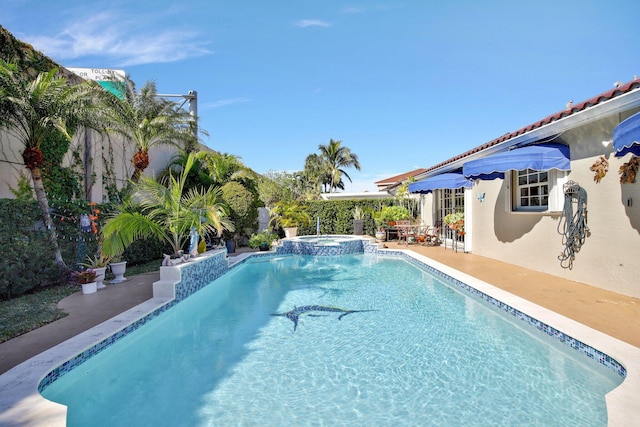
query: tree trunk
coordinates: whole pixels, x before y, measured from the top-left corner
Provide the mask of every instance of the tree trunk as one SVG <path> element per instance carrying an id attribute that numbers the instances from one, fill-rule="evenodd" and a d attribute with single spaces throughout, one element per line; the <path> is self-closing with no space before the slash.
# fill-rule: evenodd
<path id="1" fill-rule="evenodd" d="M 131 178 L 131 181 L 135 183 L 139 182 L 140 177 L 145 169 L 149 166 L 149 158 L 148 151 L 144 150 L 138 150 L 134 155 L 132 161 L 135 169 Z"/>
<path id="2" fill-rule="evenodd" d="M 42 217 L 49 236 L 49 239 L 55 253 L 55 261 L 61 268 L 66 268 L 66 265 L 62 257 L 60 249 L 57 240 L 57 236 L 52 221 L 47 197 L 44 189 L 40 167 L 37 166 L 30 169 L 32 178 L 37 201 L 42 213 Z"/>

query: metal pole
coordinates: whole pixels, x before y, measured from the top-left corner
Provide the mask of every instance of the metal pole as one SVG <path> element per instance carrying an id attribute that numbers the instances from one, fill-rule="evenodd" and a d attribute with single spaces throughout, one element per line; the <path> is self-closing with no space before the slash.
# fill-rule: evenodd
<path id="1" fill-rule="evenodd" d="M 198 123 L 197 100 L 197 91 L 192 90 L 188 92 L 189 98 L 189 112 L 193 119 L 193 130 L 194 136 L 198 141 Z"/>
<path id="2" fill-rule="evenodd" d="M 197 97 L 197 91 L 191 90 L 186 94 L 156 94 L 156 96 L 161 97 L 177 97 L 182 98 L 189 103 L 189 108 L 188 110 L 193 119 L 193 130 L 194 136 L 198 141 L 198 128 Z M 180 109 L 184 105 L 184 101 L 179 107 Z"/>

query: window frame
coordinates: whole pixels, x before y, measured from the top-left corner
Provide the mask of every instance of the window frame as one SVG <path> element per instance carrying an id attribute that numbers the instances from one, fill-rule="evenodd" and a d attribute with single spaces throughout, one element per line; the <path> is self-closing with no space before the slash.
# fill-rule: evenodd
<path id="1" fill-rule="evenodd" d="M 511 189 L 510 194 L 508 210 L 513 213 L 556 213 L 561 212 L 564 202 L 564 196 L 562 192 L 562 186 L 567 180 L 568 172 L 562 171 L 555 169 L 537 171 L 530 169 L 524 170 L 515 170 L 509 171 L 508 182 Z M 524 171 L 529 171 L 529 176 L 536 174 L 546 174 L 547 178 L 546 182 L 547 192 L 545 195 L 547 199 L 547 205 L 531 206 L 522 206 L 520 198 L 520 188 L 529 188 L 540 187 L 540 185 L 536 186 L 530 185 L 530 182 L 524 185 L 519 183 L 520 173 Z M 540 181 L 534 184 L 538 184 L 542 181 Z"/>

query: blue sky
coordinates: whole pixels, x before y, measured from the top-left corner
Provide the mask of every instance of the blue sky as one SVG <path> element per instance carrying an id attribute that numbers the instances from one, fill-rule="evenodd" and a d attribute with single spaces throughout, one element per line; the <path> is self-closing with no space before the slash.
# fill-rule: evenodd
<path id="1" fill-rule="evenodd" d="M 261 174 L 269 170 L 302 170 L 307 154 L 317 153 L 318 145 L 339 139 L 359 156 L 362 171 L 348 170 L 354 184 L 346 183 L 346 191 L 376 191 L 373 182 L 421 167 L 428 167 L 562 110 L 570 99 L 577 103 L 612 88 L 615 81 L 627 82 L 640 73 L 640 56 L 638 52 L 640 4 L 637 0 L 436 1 L 424 0 L 370 1 L 304 0 L 197 0 L 183 1 L 150 0 L 124 1 L 1 0 L 0 25 L 66 67 L 124 69 L 139 86 L 154 79 L 160 93 L 198 92 L 200 125 L 211 134 L 203 142 L 213 149 L 240 156 L 245 164 Z"/>

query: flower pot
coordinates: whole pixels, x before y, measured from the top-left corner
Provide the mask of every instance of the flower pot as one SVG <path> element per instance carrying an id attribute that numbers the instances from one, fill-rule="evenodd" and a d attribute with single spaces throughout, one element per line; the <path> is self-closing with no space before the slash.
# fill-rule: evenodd
<path id="1" fill-rule="evenodd" d="M 288 228 L 284 228 L 284 230 L 286 238 L 290 238 L 298 236 L 297 235 L 297 227 L 286 227 Z"/>
<path id="2" fill-rule="evenodd" d="M 107 287 L 103 284 L 103 283 L 105 276 L 105 274 L 107 267 L 96 267 L 98 268 L 93 268 L 96 274 L 96 278 L 97 288 L 99 289 Z"/>
<path id="3" fill-rule="evenodd" d="M 353 220 L 354 230 L 354 234 L 357 235 L 363 235 L 364 231 L 364 220 L 360 219 L 355 219 Z"/>
<path id="4" fill-rule="evenodd" d="M 383 229 L 382 231 L 376 231 L 375 236 L 376 239 L 380 241 L 385 241 L 386 239 L 386 233 Z"/>
<path id="5" fill-rule="evenodd" d="M 112 284 L 116 284 L 128 280 L 124 276 L 126 269 L 127 260 L 120 262 L 114 262 L 110 263 L 110 267 L 111 271 L 116 277 L 108 283 Z"/>
<path id="6" fill-rule="evenodd" d="M 225 244 L 227 249 L 227 253 L 235 253 L 235 242 L 232 240 L 227 240 Z"/>
<path id="7" fill-rule="evenodd" d="M 89 294 L 97 292 L 97 284 L 96 282 L 92 282 L 90 283 L 82 284 L 82 293 L 85 294 Z"/>
<path id="8" fill-rule="evenodd" d="M 267 251 L 271 248 L 270 247 L 269 243 L 264 243 L 260 245 L 259 248 L 260 251 Z"/>

